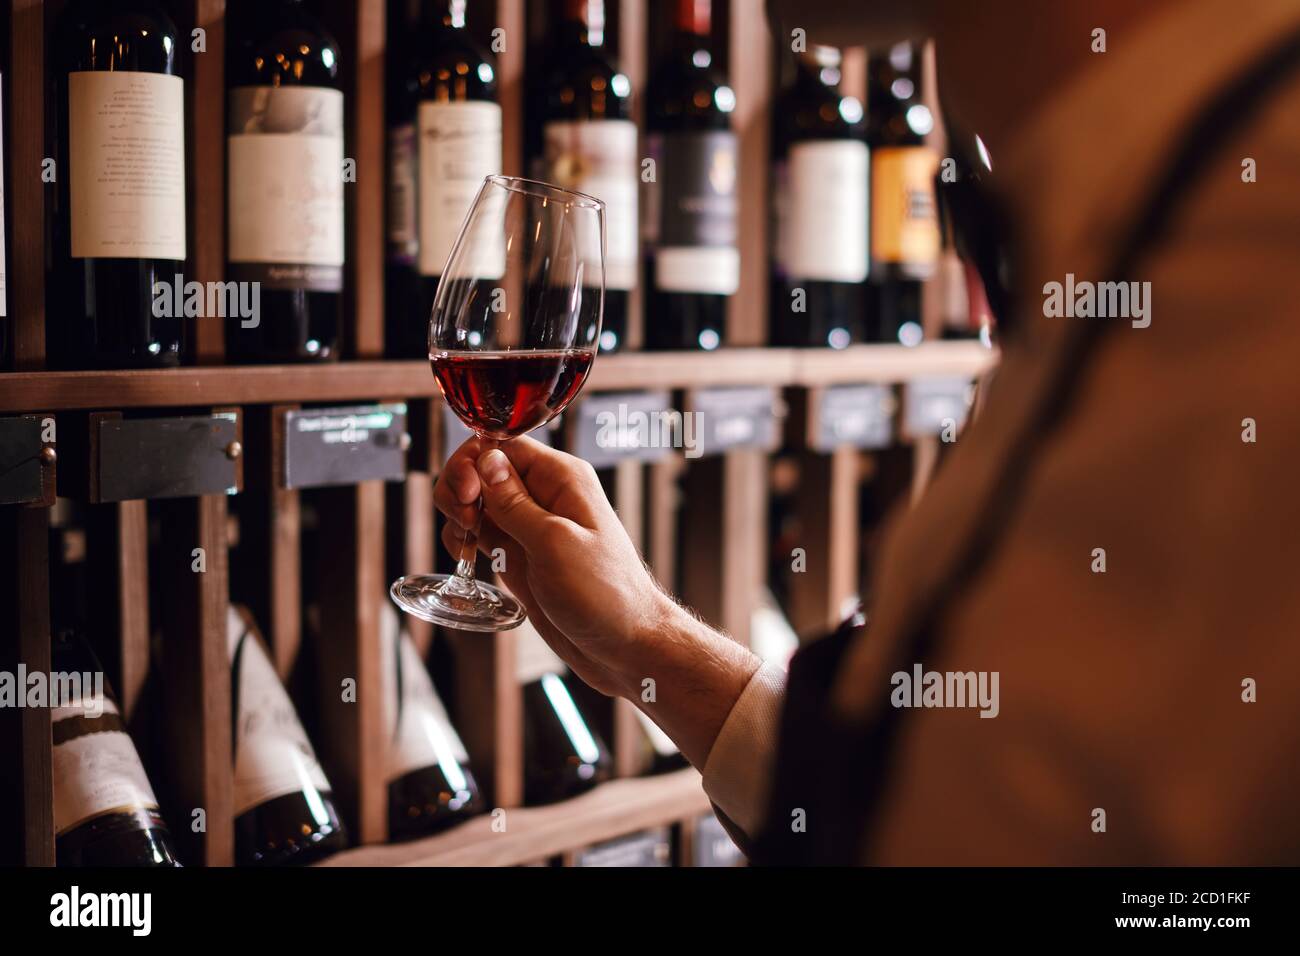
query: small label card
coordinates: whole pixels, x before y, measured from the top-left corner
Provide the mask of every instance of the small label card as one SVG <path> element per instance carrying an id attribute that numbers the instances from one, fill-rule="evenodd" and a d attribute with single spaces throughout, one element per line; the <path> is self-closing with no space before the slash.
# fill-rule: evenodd
<path id="1" fill-rule="evenodd" d="M 241 485 L 239 422 L 235 411 L 206 415 L 160 418 L 115 418 L 96 421 L 97 466 L 92 498 L 98 502 L 185 497 L 238 493 Z"/>
<path id="2" fill-rule="evenodd" d="M 396 481 L 403 478 L 406 470 L 406 454 L 410 441 L 406 428 L 407 408 L 404 402 L 339 408 L 294 410 L 285 412 L 284 488 L 301 488 L 348 485 L 370 480 Z"/>
<path id="3" fill-rule="evenodd" d="M 734 867 L 744 862 L 744 856 L 713 813 L 707 813 L 697 819 L 694 834 L 692 855 L 694 867 Z"/>
<path id="4" fill-rule="evenodd" d="M 893 417 L 898 405 L 892 386 L 874 384 L 826 387 L 820 391 L 815 430 L 812 435 L 813 450 L 827 452 L 839 447 L 847 447 L 867 449 L 888 447 L 893 439 Z"/>
<path id="5" fill-rule="evenodd" d="M 686 438 L 684 416 L 672 407 L 672 396 L 666 389 L 646 392 L 616 393 L 596 393 L 584 398 L 569 414 L 571 421 L 570 445 L 572 452 L 598 468 L 610 466 L 623 460 L 660 461 L 671 455 L 674 448 L 683 448 Z"/>
<path id="6" fill-rule="evenodd" d="M 575 856 L 574 865 L 581 867 L 669 867 L 672 863 L 671 841 L 668 827 L 658 827 L 599 844 L 578 852 Z"/>
<path id="7" fill-rule="evenodd" d="M 53 504 L 54 494 L 53 472 L 55 457 L 53 446 L 45 441 L 47 427 L 52 428 L 53 416 L 28 415 L 10 418 L 0 418 L 0 504 Z"/>
<path id="8" fill-rule="evenodd" d="M 953 437 L 961 429 L 969 412 L 974 386 L 969 378 L 934 378 L 914 380 L 907 384 L 904 414 L 905 428 L 910 435 L 943 435 L 950 430 Z"/>
<path id="9" fill-rule="evenodd" d="M 686 413 L 693 420 L 688 423 L 688 433 L 693 428 L 696 440 L 695 447 L 687 446 L 688 457 L 718 454 L 729 450 L 745 448 L 749 449 L 772 450 L 779 446 L 784 408 L 776 387 L 755 386 L 693 390 L 687 393 Z"/>

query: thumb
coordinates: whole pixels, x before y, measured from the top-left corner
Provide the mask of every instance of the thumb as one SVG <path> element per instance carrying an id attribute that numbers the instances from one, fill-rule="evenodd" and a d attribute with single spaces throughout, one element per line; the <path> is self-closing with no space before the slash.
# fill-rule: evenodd
<path id="1" fill-rule="evenodd" d="M 527 551 L 545 532 L 545 527 L 551 515 L 535 501 L 505 454 L 500 449 L 491 449 L 479 457 L 476 465 L 481 481 L 481 492 L 485 511 L 499 529 L 522 545 Z"/>

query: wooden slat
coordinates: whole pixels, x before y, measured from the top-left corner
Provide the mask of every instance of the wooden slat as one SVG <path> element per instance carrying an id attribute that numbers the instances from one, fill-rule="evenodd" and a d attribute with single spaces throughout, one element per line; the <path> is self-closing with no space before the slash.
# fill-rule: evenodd
<path id="1" fill-rule="evenodd" d="M 89 588 L 93 606 L 100 608 L 99 617 L 112 617 L 112 623 L 105 628 L 109 645 L 96 648 L 109 669 L 108 677 L 116 694 L 123 717 L 137 736 L 145 735 L 143 711 L 139 706 L 150 667 L 149 616 L 148 520 L 147 502 L 139 500 L 89 506 L 87 518 Z"/>
<path id="2" fill-rule="evenodd" d="M 657 579 L 671 591 L 677 588 L 676 572 L 677 566 L 677 523 L 680 494 L 677 483 L 684 466 L 684 459 L 674 456 L 647 466 L 645 534 L 646 559 Z"/>
<path id="3" fill-rule="evenodd" d="M 320 866 L 513 866 L 564 853 L 573 848 L 599 842 L 655 826 L 671 823 L 709 811 L 709 802 L 696 771 L 689 769 L 659 776 L 613 781 L 575 799 L 544 807 L 511 809 L 506 812 L 504 832 L 494 831 L 490 814 L 473 819 L 446 833 L 410 843 L 354 849 L 326 858 Z"/>
<path id="4" fill-rule="evenodd" d="M 228 570 L 226 545 L 227 501 L 223 495 L 160 502 L 162 534 L 157 576 L 162 594 L 162 644 L 159 664 L 163 713 L 162 732 L 164 773 L 155 774 L 153 779 L 183 858 L 211 866 L 227 866 L 233 864 L 233 773 L 230 665 L 227 641 Z M 193 549 L 204 548 L 207 571 L 197 574 L 193 569 Z M 206 813 L 206 832 L 193 832 L 193 811 L 201 807 Z"/>
<path id="5" fill-rule="evenodd" d="M 643 140 L 645 110 L 644 93 L 648 79 L 647 54 L 647 0 L 621 0 L 619 22 L 619 68 L 628 78 L 632 91 L 632 116 L 638 131 L 638 158 L 648 155 Z M 644 341 L 644 292 L 639 281 L 629 296 L 627 342 L 629 348 L 640 348 Z M 638 184 L 640 172 L 638 160 Z"/>
<path id="6" fill-rule="evenodd" d="M 7 277 L 7 307 L 12 323 L 14 368 L 23 372 L 45 367 L 45 192 L 47 188 L 41 181 L 42 163 L 45 157 L 45 136 L 44 9 L 41 0 L 11 0 L 10 48 L 5 82 L 7 127 L 4 138 L 10 188 L 6 189 L 6 217 L 10 231 Z"/>
<path id="7" fill-rule="evenodd" d="M 202 282 L 225 281 L 225 175 L 225 0 L 193 0 L 194 24 L 205 31 L 207 52 L 189 55 L 190 70 L 186 101 L 189 159 L 189 258 L 186 278 Z M 194 319 L 189 331 L 194 360 L 200 364 L 219 365 L 224 357 L 224 327 L 220 318 Z M 181 33 L 188 40 L 188 30 Z"/>
<path id="8" fill-rule="evenodd" d="M 383 570 L 384 483 L 373 481 L 346 487 L 319 490 L 320 547 L 328 559 L 320 563 L 321 645 L 317 650 L 322 731 L 319 742 L 333 784 L 352 830 L 353 838 L 362 843 L 383 842 L 387 836 L 387 797 L 382 764 L 384 752 L 380 692 L 379 601 L 387 599 Z M 343 681 L 355 680 L 356 702 L 343 701 Z"/>
<path id="9" fill-rule="evenodd" d="M 51 866 L 55 864 L 52 783 L 52 751 L 50 711 L 46 708 L 0 708 L 0 825 L 0 864 Z M 48 542 L 49 512 L 47 508 L 0 507 L 0 668 L 15 673 L 20 662 L 31 672 L 49 673 L 51 662 L 49 619 Z"/>
<path id="10" fill-rule="evenodd" d="M 801 535 L 796 546 L 804 549 L 807 561 L 805 571 L 790 575 L 789 615 L 791 624 L 802 638 L 827 633 L 840 623 L 846 601 L 858 592 L 858 548 L 861 532 L 858 519 L 859 464 L 856 449 L 842 448 L 827 454 L 804 452 L 800 458 L 800 481 L 795 503 Z"/>
<path id="11" fill-rule="evenodd" d="M 716 458 L 705 458 L 691 463 L 686 474 L 680 532 L 684 539 L 680 588 L 683 599 L 713 625 L 721 628 L 737 641 L 748 646 L 751 618 L 766 577 L 766 477 L 764 453 L 753 450 L 736 450 Z"/>
<path id="12" fill-rule="evenodd" d="M 453 721 L 463 737 L 476 778 L 480 780 L 494 807 L 519 807 L 523 802 L 523 714 L 522 695 L 516 674 L 515 638 L 511 632 L 488 634 L 445 631 L 455 654 L 456 710 Z"/>
<path id="13" fill-rule="evenodd" d="M 0 377 L 0 413 L 108 408 L 244 405 L 278 402 L 323 402 L 374 399 L 378 394 L 401 395 L 409 399 L 437 397 L 438 389 L 425 361 L 378 362 L 356 361 L 324 367 L 286 366 L 175 369 L 150 371 L 89 371 L 6 374 Z M 994 364 L 998 355 L 976 342 L 932 342 L 911 349 L 895 345 L 862 345 L 843 350 L 735 349 L 712 353 L 629 353 L 598 358 L 586 387 L 594 391 L 739 385 L 818 385 L 907 381 L 919 377 L 976 376 Z"/>
<path id="14" fill-rule="evenodd" d="M 401 487 L 402 509 L 398 516 L 401 522 L 399 530 L 402 536 L 404 567 L 401 574 L 424 573 L 433 570 L 435 558 L 435 511 L 433 501 L 433 477 L 426 472 L 411 472 Z M 422 658 L 427 657 L 433 636 L 433 624 L 411 616 L 405 616 L 404 623 Z"/>
<path id="15" fill-rule="evenodd" d="M 614 466 L 613 487 L 613 503 L 616 511 L 634 545 L 640 551 L 644 552 L 645 465 L 637 460 L 625 460 Z M 627 700 L 615 699 L 612 703 L 612 742 L 615 775 L 621 777 L 637 776 L 648 769 L 646 765 L 645 733 L 638 719 L 634 705 Z"/>
<path id="16" fill-rule="evenodd" d="M 499 98 L 503 115 L 503 173 L 513 176 L 525 176 L 524 135 L 525 74 L 526 20 L 524 0 L 497 0 L 497 27 L 503 29 L 506 43 L 505 50 L 497 55 L 497 71 Z"/>
<path id="17" fill-rule="evenodd" d="M 744 9 L 733 9 L 729 18 L 731 83 L 738 101 L 731 122 L 739 138 L 739 162 L 737 187 L 739 192 L 738 246 L 740 254 L 740 287 L 728 304 L 726 343 L 733 346 L 763 345 L 767 337 L 768 252 L 771 96 L 771 40 L 763 4 L 741 0 Z"/>

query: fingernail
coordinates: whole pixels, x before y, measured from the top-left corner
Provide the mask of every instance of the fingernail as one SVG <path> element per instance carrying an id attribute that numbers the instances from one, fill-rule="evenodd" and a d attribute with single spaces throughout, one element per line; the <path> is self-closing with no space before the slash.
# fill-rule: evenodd
<path id="1" fill-rule="evenodd" d="M 509 476 L 509 466 L 507 457 L 498 449 L 492 449 L 478 459 L 477 465 L 480 476 L 487 485 L 495 485 L 505 481 Z"/>

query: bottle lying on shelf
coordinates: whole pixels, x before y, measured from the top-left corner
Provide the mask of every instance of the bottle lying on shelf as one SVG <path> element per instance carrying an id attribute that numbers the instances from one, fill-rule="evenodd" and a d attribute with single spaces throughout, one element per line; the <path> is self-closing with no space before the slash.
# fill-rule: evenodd
<path id="1" fill-rule="evenodd" d="M 331 787 L 300 722 L 292 702 L 274 668 L 248 610 L 232 604 L 228 619 L 228 644 L 232 670 L 235 761 L 234 780 L 236 863 L 243 865 L 274 865 L 315 861 L 346 846 L 345 830 L 333 801 Z"/>
<path id="2" fill-rule="evenodd" d="M 484 810 L 485 804 L 469 767 L 467 751 L 452 724 L 412 639 L 401 625 L 399 612 L 386 601 L 381 610 L 382 687 L 388 748 L 385 764 L 389 798 L 389 837 L 395 840 L 436 833 Z"/>
<path id="3" fill-rule="evenodd" d="M 576 702 L 565 665 L 551 650 L 529 622 L 525 621 L 517 630 L 517 675 L 522 688 L 524 716 L 525 804 L 530 805 L 552 803 L 575 796 L 610 778 L 612 771 L 612 761 L 608 749 Z"/>
<path id="4" fill-rule="evenodd" d="M 58 866 L 180 866 L 166 825 L 134 743 L 127 732 L 115 698 L 106 680 L 99 689 L 86 688 L 84 678 L 102 674 L 102 667 L 83 636 L 73 627 L 58 627 L 52 643 L 52 668 L 57 674 L 82 676 L 82 693 L 76 700 L 62 701 L 52 709 L 54 818 L 56 837 L 56 859 Z"/>
<path id="5" fill-rule="evenodd" d="M 171 838 L 136 747 L 125 726 L 118 701 L 87 638 L 89 623 L 87 610 L 86 535 L 68 499 L 59 498 L 50 515 L 52 669 L 57 678 L 51 681 L 52 759 L 56 861 L 59 866 L 179 866 Z"/>

